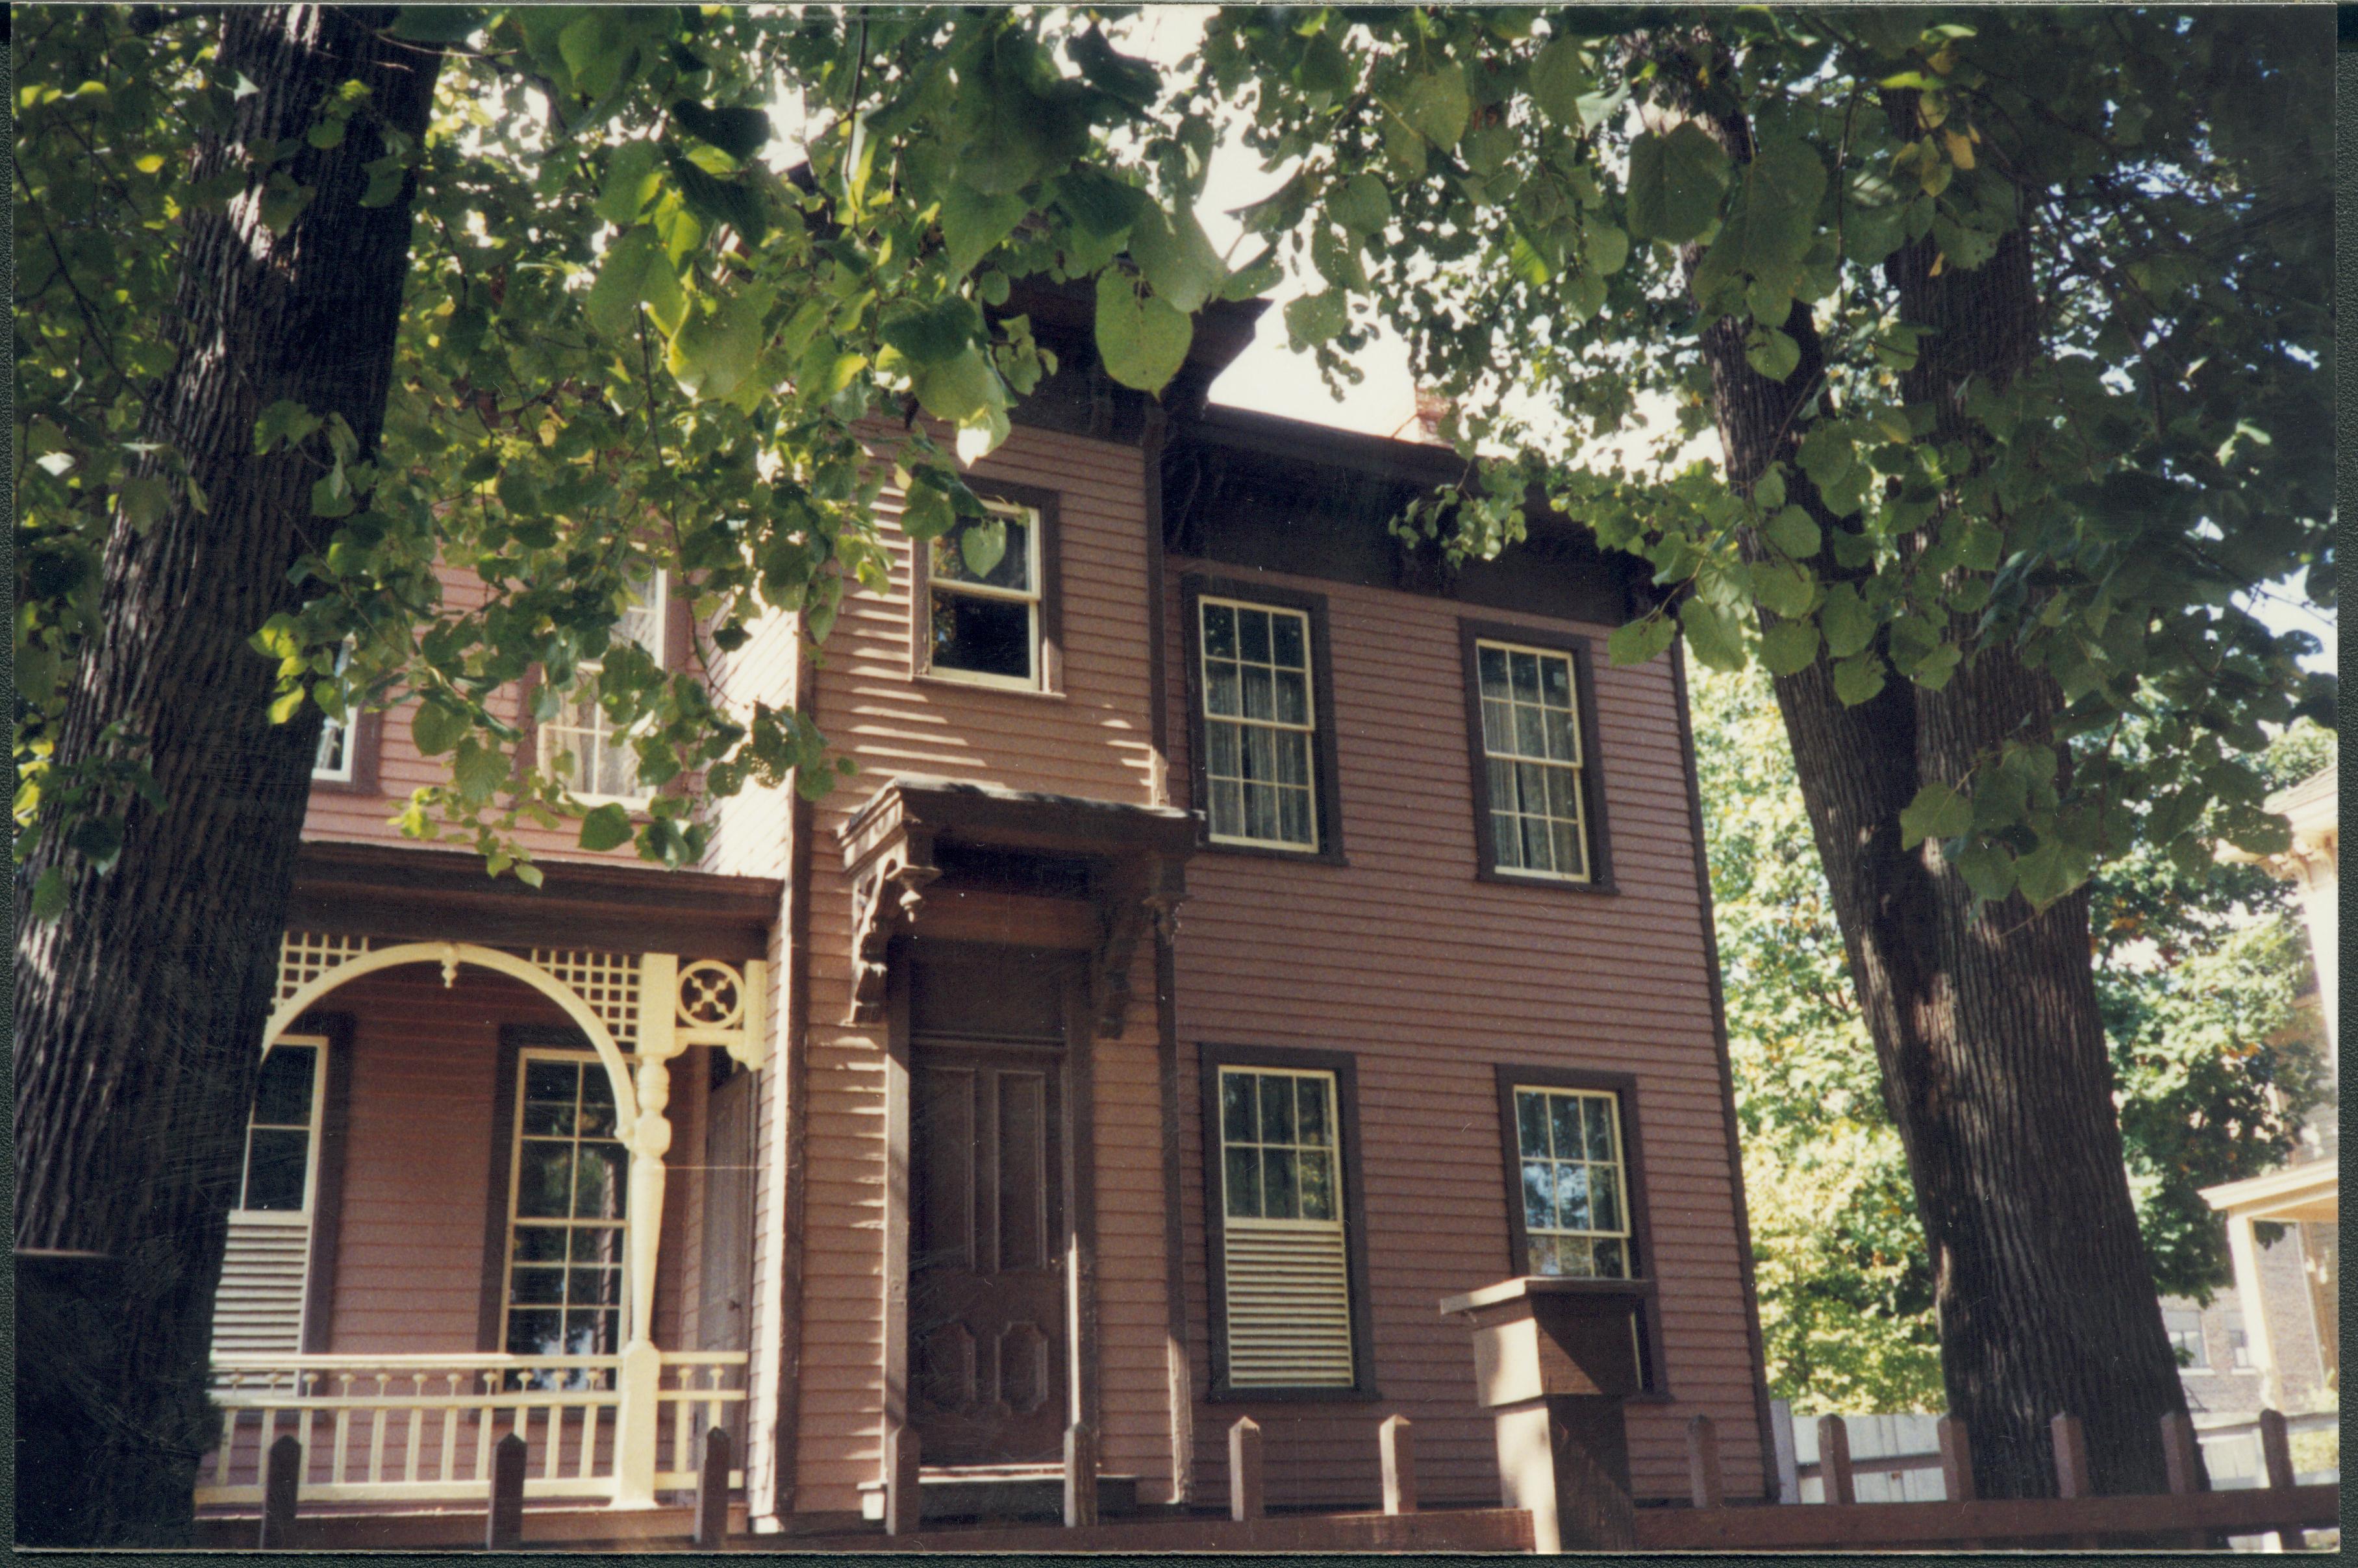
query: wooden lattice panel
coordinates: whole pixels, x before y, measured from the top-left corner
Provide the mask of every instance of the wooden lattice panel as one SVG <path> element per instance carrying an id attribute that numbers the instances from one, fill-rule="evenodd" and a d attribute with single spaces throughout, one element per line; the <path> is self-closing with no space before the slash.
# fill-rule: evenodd
<path id="1" fill-rule="evenodd" d="M 308 932 L 288 931 L 284 934 L 276 1002 L 283 1004 L 302 988 L 323 974 L 368 951 L 371 941 L 365 936 L 332 935 Z"/>
<path id="2" fill-rule="evenodd" d="M 526 956 L 572 990 L 606 1026 L 622 1050 L 631 1052 L 637 1045 L 641 963 L 637 955 L 589 950 L 534 948 Z"/>

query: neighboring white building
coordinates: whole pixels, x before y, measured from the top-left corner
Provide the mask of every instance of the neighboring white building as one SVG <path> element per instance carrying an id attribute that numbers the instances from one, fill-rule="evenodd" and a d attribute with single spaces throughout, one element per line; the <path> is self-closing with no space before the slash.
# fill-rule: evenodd
<path id="1" fill-rule="evenodd" d="M 2245 1357 L 2260 1377 L 2262 1402 L 2278 1409 L 2338 1402 L 2338 1165 L 2334 1120 L 2331 1108 L 2314 1119 L 2291 1163 L 2275 1172 L 2205 1189 L 2202 1195 L 2225 1219 L 2235 1274 Z M 2268 808 L 2288 817 L 2293 835 L 2289 849 L 2257 862 L 2300 887 L 2329 1047 L 2330 1108 L 2338 1102 L 2338 766 L 2331 767 L 2269 798 Z M 2306 1290 L 2288 1289 L 2280 1254 L 2289 1249 L 2299 1260 Z M 2263 1224 L 2284 1227 L 2288 1234 L 2273 1246 L 2262 1247 L 2255 1228 Z M 2297 1375 L 2306 1360 L 2304 1336 L 2316 1347 L 2316 1379 Z"/>

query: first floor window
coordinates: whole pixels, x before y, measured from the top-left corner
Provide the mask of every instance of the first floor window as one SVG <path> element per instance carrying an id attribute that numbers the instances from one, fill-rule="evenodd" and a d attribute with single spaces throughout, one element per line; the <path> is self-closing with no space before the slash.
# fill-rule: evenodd
<path id="1" fill-rule="evenodd" d="M 254 1213 L 300 1215 L 309 1208 L 323 1078 L 320 1044 L 282 1040 L 264 1056 L 249 1124 L 237 1210 Z"/>
<path id="2" fill-rule="evenodd" d="M 313 1213 L 318 1187 L 327 1044 L 317 1036 L 286 1036 L 274 1044 L 262 1060 L 248 1123 L 215 1302 L 212 1348 L 216 1354 L 294 1354 L 302 1350 Z"/>
<path id="3" fill-rule="evenodd" d="M 1043 543 L 1038 514 L 1029 509 L 991 503 L 985 517 L 964 522 L 951 532 L 916 547 L 927 550 L 927 665 L 933 674 L 980 684 L 1030 689 L 1042 686 Z"/>
<path id="4" fill-rule="evenodd" d="M 1619 1279 L 1635 1275 L 1619 1113 L 1619 1096 L 1613 1092 L 1517 1085 L 1513 1092 L 1528 1274 Z"/>
<path id="5" fill-rule="evenodd" d="M 1199 600 L 1203 741 L 1210 836 L 1214 841 L 1314 850 L 1319 845 L 1313 745 L 1318 721 L 1311 673 L 1309 617 L 1296 610 L 1205 597 Z"/>
<path id="6" fill-rule="evenodd" d="M 1351 1387 L 1357 1381 L 1353 1334 L 1349 1248 L 1344 1218 L 1336 1075 L 1327 1071 L 1226 1065 L 1217 1068 L 1218 1162 L 1224 1260 L 1228 1382 L 1232 1389 Z"/>
<path id="7" fill-rule="evenodd" d="M 1573 657 L 1563 652 L 1477 639 L 1475 649 L 1493 870 L 1575 882 L 1591 881 L 1588 827 L 1589 805 Z"/>
<path id="8" fill-rule="evenodd" d="M 601 702 L 599 683 L 603 661 L 582 661 L 574 686 L 555 714 L 538 726 L 539 760 L 542 767 L 563 767 L 573 794 L 586 800 L 643 805 L 651 792 L 641 783 L 632 731 L 617 730 Z M 629 602 L 613 629 L 612 642 L 637 643 L 660 667 L 665 658 L 666 573 L 658 569 L 632 587 Z"/>
<path id="9" fill-rule="evenodd" d="M 578 1356 L 613 1354 L 621 1347 L 629 1155 L 617 1135 L 615 1101 L 605 1067 L 596 1056 L 585 1054 L 525 1052 L 520 1064 L 512 1176 L 503 1348 L 513 1355 Z"/>

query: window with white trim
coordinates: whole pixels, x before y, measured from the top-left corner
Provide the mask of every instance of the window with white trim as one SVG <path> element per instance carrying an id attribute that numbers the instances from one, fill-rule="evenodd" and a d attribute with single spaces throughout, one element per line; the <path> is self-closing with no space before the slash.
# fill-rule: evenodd
<path id="1" fill-rule="evenodd" d="M 2210 1365 L 2202 1313 L 2197 1309 L 2171 1308 L 2164 1310 L 2165 1325 L 2180 1367 L 2188 1369 L 2207 1370 Z"/>
<path id="2" fill-rule="evenodd" d="M 1316 703 L 1312 672 L 1310 617 L 1296 610 L 1206 596 L 1198 600 L 1203 733 L 1209 832 L 1213 842 L 1315 850 L 1320 843 L 1315 777 Z"/>
<path id="3" fill-rule="evenodd" d="M 1221 1065 L 1218 1069 L 1219 1151 L 1228 1384 L 1231 1389 L 1350 1387 L 1357 1381 L 1335 1073 L 1270 1067 Z"/>
<path id="4" fill-rule="evenodd" d="M 1518 1084 L 1513 1088 L 1528 1274 L 1606 1278 L 1632 1278 L 1631 1222 L 1618 1095 L 1612 1092 Z"/>
<path id="5" fill-rule="evenodd" d="M 926 669 L 943 678 L 1016 689 L 1036 689 L 1043 685 L 1044 533 L 1037 511 L 1004 503 L 987 502 L 988 514 L 920 546 L 927 550 Z"/>
<path id="6" fill-rule="evenodd" d="M 312 773 L 313 780 L 346 784 L 353 782 L 357 747 L 353 726 L 331 712 L 324 717 Z M 341 677 L 348 667 L 353 649 L 348 642 L 338 649 L 333 669 L 334 676 Z"/>
<path id="7" fill-rule="evenodd" d="M 1586 779 L 1573 657 L 1563 652 L 1480 639 L 1475 644 L 1494 871 L 1574 882 L 1592 880 Z"/>
<path id="8" fill-rule="evenodd" d="M 610 1355 L 621 1349 L 629 1154 L 618 1138 L 615 1102 L 606 1067 L 594 1054 L 526 1049 L 519 1054 L 501 1346 L 512 1355 Z"/>
<path id="9" fill-rule="evenodd" d="M 538 724 L 539 763 L 546 768 L 557 768 L 560 758 L 568 759 L 566 776 L 575 796 L 584 801 L 644 805 L 651 793 L 641 782 L 632 740 L 637 730 L 618 732 L 600 699 L 598 682 L 603 661 L 587 659 L 579 665 L 577 680 L 556 713 Z M 630 601 L 613 628 L 612 640 L 636 643 L 660 667 L 665 662 L 667 609 L 667 572 L 658 569 L 630 589 Z"/>
<path id="10" fill-rule="evenodd" d="M 243 1145 L 214 1314 L 212 1349 L 218 1354 L 289 1354 L 300 1352 L 325 1091 L 325 1038 L 285 1035 L 264 1054 Z"/>

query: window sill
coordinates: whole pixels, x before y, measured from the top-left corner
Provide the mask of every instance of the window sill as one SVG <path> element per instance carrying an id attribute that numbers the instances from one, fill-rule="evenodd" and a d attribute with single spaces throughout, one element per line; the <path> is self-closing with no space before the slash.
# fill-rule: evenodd
<path id="1" fill-rule="evenodd" d="M 1373 1387 L 1277 1389 L 1271 1388 L 1235 1389 L 1215 1386 L 1206 1392 L 1206 1403 L 1235 1405 L 1325 1403 L 1369 1403 L 1380 1401 L 1381 1394 Z"/>
<path id="2" fill-rule="evenodd" d="M 1269 846 L 1224 842 L 1203 837 L 1198 839 L 1199 853 L 1229 855 L 1342 868 L 1347 868 L 1350 862 L 1340 850 L 1288 849 Z"/>
<path id="3" fill-rule="evenodd" d="M 314 775 L 310 782 L 310 791 L 315 794 L 374 796 L 381 793 L 375 782 L 352 778 L 340 778 Z"/>
<path id="4" fill-rule="evenodd" d="M 1477 867 L 1476 880 L 1480 881 L 1574 894 L 1616 894 L 1619 890 L 1609 879 L 1575 881 L 1559 878 L 1523 874 L 1494 868 Z"/>
<path id="5" fill-rule="evenodd" d="M 993 682 L 966 679 L 928 670 L 911 674 L 909 678 L 914 685 L 949 688 L 967 693 L 979 693 L 1062 702 L 1069 700 L 1066 692 L 1037 687 L 1003 685 Z"/>

